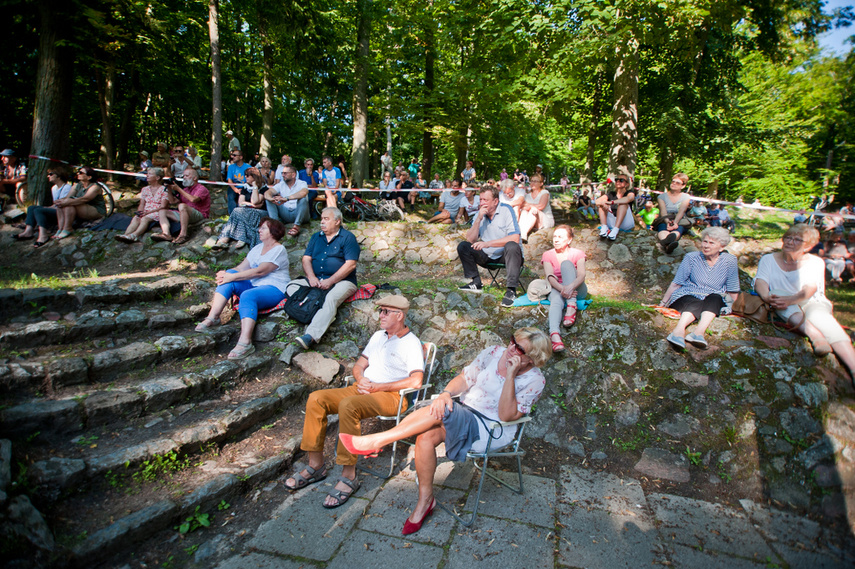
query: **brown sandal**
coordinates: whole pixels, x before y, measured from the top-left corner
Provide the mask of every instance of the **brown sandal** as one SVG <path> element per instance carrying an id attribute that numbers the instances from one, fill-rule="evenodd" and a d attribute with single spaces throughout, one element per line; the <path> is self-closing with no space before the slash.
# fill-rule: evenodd
<path id="1" fill-rule="evenodd" d="M 300 226 L 294 225 L 289 229 L 288 234 L 288 235 L 292 237 L 296 237 L 300 234 L 301 230 Z"/>

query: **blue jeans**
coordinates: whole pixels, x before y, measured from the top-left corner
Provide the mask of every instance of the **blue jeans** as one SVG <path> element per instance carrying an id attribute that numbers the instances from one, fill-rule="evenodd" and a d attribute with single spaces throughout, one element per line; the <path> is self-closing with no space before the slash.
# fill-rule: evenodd
<path id="1" fill-rule="evenodd" d="M 240 298 L 239 311 L 240 319 L 249 318 L 256 321 L 259 309 L 265 309 L 274 307 L 285 298 L 285 294 L 276 287 L 269 285 L 255 286 L 249 280 L 235 281 L 218 286 L 216 292 L 229 300 L 234 294 Z M 238 272 L 230 268 L 227 272 L 234 274 Z"/>
<path id="2" fill-rule="evenodd" d="M 309 217 L 309 206 L 307 196 L 297 200 L 296 209 L 288 209 L 284 204 L 278 205 L 270 201 L 265 201 L 267 210 L 269 216 L 285 223 L 292 223 L 296 225 L 301 225 L 307 221 Z"/>

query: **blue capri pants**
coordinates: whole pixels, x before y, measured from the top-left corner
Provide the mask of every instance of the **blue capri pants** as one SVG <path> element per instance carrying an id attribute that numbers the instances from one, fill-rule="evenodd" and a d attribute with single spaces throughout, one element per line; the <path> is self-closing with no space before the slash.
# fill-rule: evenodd
<path id="1" fill-rule="evenodd" d="M 234 294 L 240 298 L 239 309 L 240 319 L 249 318 L 256 321 L 259 309 L 265 309 L 274 307 L 285 298 L 285 293 L 274 286 L 270 285 L 254 286 L 250 280 L 241 280 L 219 285 L 215 292 L 229 300 Z M 233 269 L 226 271 L 233 274 L 239 272 Z"/>

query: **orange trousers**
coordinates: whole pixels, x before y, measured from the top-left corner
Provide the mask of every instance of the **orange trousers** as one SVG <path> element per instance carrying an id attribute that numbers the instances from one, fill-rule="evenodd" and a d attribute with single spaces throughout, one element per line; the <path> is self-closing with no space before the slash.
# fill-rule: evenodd
<path id="1" fill-rule="evenodd" d="M 400 396 L 397 392 L 378 392 L 365 395 L 358 394 L 355 384 L 344 388 L 317 390 L 310 395 L 306 407 L 301 450 L 308 452 L 323 452 L 327 426 L 327 415 L 339 414 L 339 432 L 354 435 L 361 435 L 361 420 L 381 415 L 386 416 L 394 416 L 397 412 Z M 337 447 L 336 465 L 353 466 L 357 461 L 357 456 L 349 453 L 339 439 Z M 407 405 L 405 400 L 402 409 L 406 409 Z"/>

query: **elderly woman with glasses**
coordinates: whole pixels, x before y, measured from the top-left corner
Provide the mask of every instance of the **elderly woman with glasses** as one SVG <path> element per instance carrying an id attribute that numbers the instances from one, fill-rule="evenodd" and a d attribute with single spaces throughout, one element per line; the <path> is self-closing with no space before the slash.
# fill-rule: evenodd
<path id="1" fill-rule="evenodd" d="M 619 231 L 629 231 L 633 229 L 635 221 L 630 209 L 635 200 L 636 195 L 633 189 L 628 176 L 624 174 L 615 176 L 614 188 L 597 198 L 596 203 L 600 221 L 599 234 L 600 238 L 607 238 L 613 241 L 617 238 Z"/>
<path id="2" fill-rule="evenodd" d="M 159 167 L 152 167 L 147 172 L 146 179 L 149 184 L 140 191 L 140 202 L 136 212 L 124 234 L 117 235 L 115 239 L 120 242 L 127 243 L 136 243 L 149 228 L 152 222 L 159 222 L 162 233 L 169 235 L 170 229 L 168 220 L 160 221 L 160 211 L 169 208 L 169 195 L 163 182 L 164 170 Z"/>
<path id="3" fill-rule="evenodd" d="M 709 346 L 704 336 L 705 331 L 726 305 L 724 298 L 726 294 L 735 300 L 740 289 L 737 258 L 723 250 L 730 241 L 730 235 L 725 229 L 718 227 L 709 227 L 701 233 L 701 244 L 700 251 L 688 253 L 684 257 L 672 282 L 663 296 L 660 305 L 667 306 L 680 312 L 680 320 L 667 338 L 668 342 L 680 349 L 685 349 L 686 342 L 705 350 Z M 698 323 L 693 333 L 686 335 L 686 327 L 697 319 Z"/>
<path id="4" fill-rule="evenodd" d="M 415 461 L 419 490 L 418 501 L 411 515 L 404 524 L 402 535 L 417 532 L 436 505 L 432 486 L 437 464 L 436 447 L 445 442 L 446 454 L 451 460 L 464 461 L 468 451 L 483 452 L 491 436 L 484 421 L 514 421 L 528 413 L 543 391 L 545 380 L 539 368 L 547 362 L 552 353 L 548 336 L 539 329 L 528 327 L 515 331 L 506 346 L 492 346 L 484 349 L 470 365 L 452 379 L 430 406 L 416 410 L 395 427 L 384 432 L 363 436 L 340 434 L 340 439 L 349 452 L 359 455 L 374 455 L 383 447 L 397 440 L 417 436 L 415 447 Z M 499 449 L 512 441 L 517 428 L 508 428 L 490 445 L 490 449 Z M 453 398 L 459 395 L 461 399 L 456 403 Z"/>
<path id="5" fill-rule="evenodd" d="M 819 242 L 819 232 L 813 227 L 798 223 L 787 230 L 782 239 L 782 251 L 764 255 L 759 262 L 754 284 L 757 294 L 774 308 L 779 316 L 791 324 L 797 332 L 808 337 L 812 344 L 815 355 L 824 356 L 833 351 L 844 365 L 855 384 L 855 350 L 849 337 L 832 314 L 832 305 L 825 295 L 825 266 L 822 259 L 807 252 Z"/>

